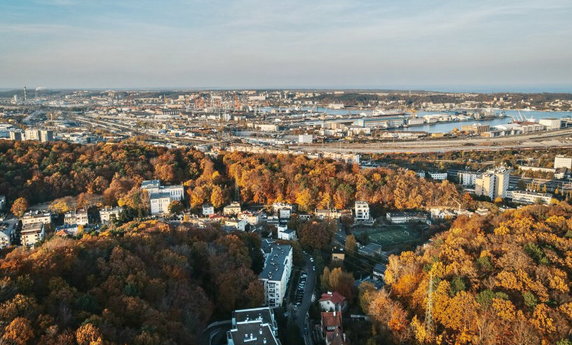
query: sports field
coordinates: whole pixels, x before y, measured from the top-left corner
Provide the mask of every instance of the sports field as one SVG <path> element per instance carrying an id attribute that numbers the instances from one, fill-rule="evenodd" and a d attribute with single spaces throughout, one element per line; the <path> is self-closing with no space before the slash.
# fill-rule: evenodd
<path id="1" fill-rule="evenodd" d="M 362 228 L 354 229 L 353 233 L 359 238 L 364 232 L 368 234 L 369 241 L 380 244 L 384 248 L 392 247 L 393 246 L 410 242 L 417 240 L 420 236 L 420 231 L 410 225 L 404 224 L 402 225 L 385 225 L 368 228 Z"/>

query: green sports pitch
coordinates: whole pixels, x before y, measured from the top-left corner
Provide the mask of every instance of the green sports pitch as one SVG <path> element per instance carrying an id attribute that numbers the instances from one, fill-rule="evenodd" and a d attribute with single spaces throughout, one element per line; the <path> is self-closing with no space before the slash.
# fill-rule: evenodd
<path id="1" fill-rule="evenodd" d="M 421 235 L 419 230 L 409 225 L 403 224 L 405 225 L 383 225 L 378 227 L 354 229 L 353 232 L 358 238 L 361 237 L 363 233 L 367 233 L 370 242 L 376 243 L 380 244 L 383 248 L 389 247 L 418 240 Z"/>

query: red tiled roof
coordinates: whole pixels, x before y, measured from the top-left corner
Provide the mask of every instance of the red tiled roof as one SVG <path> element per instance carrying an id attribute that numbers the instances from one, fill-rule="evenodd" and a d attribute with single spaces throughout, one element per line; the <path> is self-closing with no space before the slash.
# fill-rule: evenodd
<path id="1" fill-rule="evenodd" d="M 335 327 L 341 329 L 342 327 L 342 316 L 341 312 L 322 312 L 321 314 L 322 322 L 322 326 L 325 328 Z"/>
<path id="2" fill-rule="evenodd" d="M 339 304 L 344 302 L 346 298 L 337 292 L 329 293 L 330 292 L 326 293 L 323 293 L 320 299 L 320 303 L 322 301 L 328 301 L 328 300 L 335 304 Z"/>

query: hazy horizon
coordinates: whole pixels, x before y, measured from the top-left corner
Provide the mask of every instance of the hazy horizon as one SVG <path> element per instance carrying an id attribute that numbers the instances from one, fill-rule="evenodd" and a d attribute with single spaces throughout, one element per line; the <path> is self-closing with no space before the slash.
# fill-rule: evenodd
<path id="1" fill-rule="evenodd" d="M 286 2 L 255 0 L 216 1 L 197 0 L 143 1 L 79 0 L 6 0 L 0 6 L 0 46 L 8 48 L 0 51 L 0 88 L 43 87 L 54 89 L 240 89 L 408 89 L 450 92 L 572 92 L 572 20 L 572 2 L 563 0 L 531 1 L 442 1 L 437 3 L 411 0 L 397 2 L 366 0 L 322 0 L 309 3 L 301 0 Z"/>

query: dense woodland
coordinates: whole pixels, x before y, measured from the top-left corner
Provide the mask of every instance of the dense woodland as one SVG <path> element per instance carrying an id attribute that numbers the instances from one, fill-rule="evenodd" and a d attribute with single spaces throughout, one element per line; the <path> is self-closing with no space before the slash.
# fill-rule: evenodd
<path id="1" fill-rule="evenodd" d="M 385 277 L 388 286 L 379 293 L 365 286 L 360 289 L 360 303 L 373 316 L 378 330 L 389 333 L 393 343 L 429 344 L 555 344 L 568 345 L 572 327 L 572 300 L 570 279 L 572 272 L 572 206 L 566 203 L 551 206 L 531 206 L 493 216 L 465 218 L 459 217 L 449 230 L 434 237 L 430 243 L 414 252 L 409 251 L 390 258 Z"/>
<path id="2" fill-rule="evenodd" d="M 146 207 L 144 196 L 139 191 L 139 184 L 142 180 L 156 178 L 167 184 L 182 183 L 187 187 L 188 201 L 191 207 L 196 208 L 205 203 L 212 203 L 217 209 L 239 196 L 244 203 L 267 204 L 278 201 L 297 203 L 304 212 L 320 208 L 334 208 L 341 209 L 352 206 L 355 199 L 368 201 L 377 208 L 396 209 L 424 208 L 433 205 L 457 206 L 456 200 L 461 200 L 456 187 L 448 182 L 438 183 L 419 178 L 411 171 L 378 168 L 363 170 L 357 166 L 327 159 L 310 159 L 300 155 L 255 155 L 236 152 L 224 152 L 217 157 L 212 158 L 192 149 L 170 149 L 134 143 L 117 144 L 75 145 L 61 142 L 51 143 L 17 142 L 5 141 L 0 144 L 0 194 L 6 195 L 11 203 L 19 197 L 25 197 L 30 205 L 68 196 L 79 196 L 78 200 L 89 201 L 96 195 L 103 195 L 103 204 L 139 208 Z"/>
<path id="3" fill-rule="evenodd" d="M 263 265 L 259 239 L 252 234 L 227 234 L 215 229 L 173 228 L 163 223 L 151 221 L 142 223 L 129 223 L 114 231 L 95 236 L 84 235 L 82 239 L 76 240 L 55 237 L 35 250 L 15 249 L 0 261 L 0 344 L 100 345 L 125 344 L 157 345 L 170 344 L 195 344 L 206 324 L 215 313 L 226 316 L 234 309 L 257 306 L 263 302 L 263 287 L 256 277 Z"/>

